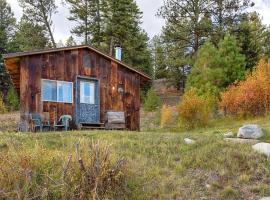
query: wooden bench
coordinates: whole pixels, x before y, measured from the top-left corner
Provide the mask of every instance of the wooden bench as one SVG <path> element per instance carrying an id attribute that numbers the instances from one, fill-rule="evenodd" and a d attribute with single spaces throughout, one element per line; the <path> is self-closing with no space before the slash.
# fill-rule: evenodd
<path id="1" fill-rule="evenodd" d="M 126 129 L 125 114 L 123 111 L 107 111 L 106 114 L 106 119 L 105 126 L 106 130 L 122 130 Z"/>

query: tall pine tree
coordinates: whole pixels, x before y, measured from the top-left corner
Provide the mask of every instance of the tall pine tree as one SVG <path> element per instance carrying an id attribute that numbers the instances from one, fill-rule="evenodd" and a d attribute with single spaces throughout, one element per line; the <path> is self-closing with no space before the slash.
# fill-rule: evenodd
<path id="1" fill-rule="evenodd" d="M 152 62 L 151 53 L 148 46 L 148 39 L 147 35 L 140 27 L 142 14 L 134 0 L 86 0 L 82 1 L 74 0 L 66 0 L 66 1 L 70 7 L 70 15 L 69 20 L 78 22 L 72 32 L 78 36 L 84 36 L 84 44 L 90 44 L 100 49 L 113 56 L 115 46 L 121 46 L 123 50 L 123 61 L 130 65 L 134 66 L 148 74 L 152 74 Z"/>
<path id="2" fill-rule="evenodd" d="M 10 39 L 13 33 L 16 21 L 16 20 L 10 6 L 6 1 L 7 0 L 0 0 L 0 92 L 5 93 L 7 92 L 8 88 L 11 84 L 10 79 L 4 67 L 2 56 L 2 54 L 7 53 L 10 51 L 9 46 Z"/>
<path id="3" fill-rule="evenodd" d="M 249 0 L 211 0 L 212 2 L 211 3 L 210 10 L 213 27 L 212 34 L 211 32 L 212 37 L 212 41 L 217 45 L 220 40 L 223 39 L 226 33 L 227 32 L 231 30 L 236 26 L 237 26 L 242 16 L 246 10 L 248 8 L 254 6 L 254 3 Z"/>
<path id="4" fill-rule="evenodd" d="M 194 1 L 186 0 L 165 0 L 163 5 L 159 11 L 158 15 L 162 17 L 166 20 L 166 24 L 163 32 L 166 36 L 166 42 L 171 43 L 178 43 L 178 46 L 192 54 L 196 53 L 199 48 L 203 43 L 205 39 L 208 35 L 211 28 L 211 17 L 209 14 L 209 8 L 211 4 L 211 0 L 192 0 Z"/>
<path id="5" fill-rule="evenodd" d="M 44 27 L 38 24 L 36 24 L 31 21 L 29 21 L 27 17 L 23 16 L 18 24 L 17 24 L 15 33 L 10 44 L 11 48 L 15 51 L 28 51 L 42 49 L 48 46 L 49 40 L 50 39 L 46 37 L 46 32 L 44 31 Z"/>
<path id="6" fill-rule="evenodd" d="M 168 74 L 168 69 L 166 63 L 166 55 L 165 44 L 163 44 L 162 38 L 159 36 L 154 36 L 154 37 L 151 42 L 151 49 L 153 54 L 154 72 L 154 78 L 156 79 L 167 78 Z"/>
<path id="7" fill-rule="evenodd" d="M 57 11 L 57 7 L 55 3 L 55 0 L 19 0 L 21 6 L 22 6 L 25 17 L 29 18 L 29 21 L 31 21 L 35 24 L 39 24 L 42 27 L 44 27 L 53 47 L 56 48 L 56 43 L 53 35 L 52 28 L 53 20 L 52 22 L 52 17 Z"/>
<path id="8" fill-rule="evenodd" d="M 71 32 L 80 37 L 83 36 L 84 38 L 84 44 L 90 44 L 100 49 L 103 41 L 104 27 L 104 15 L 106 4 L 106 0 L 81 0 L 83 1 L 77 0 L 65 0 L 66 2 L 69 6 L 70 12 L 70 16 L 68 19 L 77 23 L 77 25 L 73 28 Z"/>
<path id="9" fill-rule="evenodd" d="M 245 69 L 251 70 L 256 66 L 259 61 L 259 59 L 263 56 L 264 50 L 264 44 L 268 42 L 266 42 L 267 34 L 267 28 L 264 24 L 263 26 L 260 16 L 255 12 L 250 12 L 252 13 L 247 13 L 243 14 L 240 23 L 236 27 L 236 29 L 232 31 L 236 36 L 240 44 L 241 49 L 241 53 L 245 55 L 247 64 Z"/>
<path id="10" fill-rule="evenodd" d="M 133 66 L 137 67 L 141 70 L 150 75 L 153 73 L 151 52 L 149 48 L 148 40 L 147 34 L 141 29 L 140 25 L 141 23 L 142 13 L 134 0 L 107 0 L 107 7 L 105 15 L 106 19 L 105 41 L 107 48 L 107 50 L 110 55 L 113 55 L 114 50 L 114 46 L 121 46 L 123 49 L 123 61 Z"/>

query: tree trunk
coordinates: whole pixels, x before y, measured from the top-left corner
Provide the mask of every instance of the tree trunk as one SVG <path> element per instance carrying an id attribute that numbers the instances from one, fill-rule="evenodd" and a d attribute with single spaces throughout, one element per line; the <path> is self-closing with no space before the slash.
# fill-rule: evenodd
<path id="1" fill-rule="evenodd" d="M 57 47 L 52 33 L 50 25 L 48 23 L 47 27 L 51 40 L 52 43 L 54 48 L 56 48 Z"/>
<path id="2" fill-rule="evenodd" d="M 44 7 L 43 2 L 44 1 L 40 1 L 41 5 L 41 9 L 43 21 L 46 27 L 48 32 L 49 32 L 50 39 L 54 48 L 56 48 L 56 44 L 52 33 L 50 25 L 47 14 Z"/>
<path id="3" fill-rule="evenodd" d="M 113 56 L 113 51 L 114 41 L 113 37 L 111 37 L 110 44 L 110 48 L 109 55 L 112 56 Z"/>
<path id="4" fill-rule="evenodd" d="M 86 0 L 85 3 L 86 14 L 85 19 L 85 43 L 87 46 L 88 42 L 88 1 Z"/>
<path id="5" fill-rule="evenodd" d="M 100 47 L 101 43 L 101 23 L 100 8 L 100 0 L 97 0 L 97 16 L 98 30 L 98 31 L 97 46 Z"/>

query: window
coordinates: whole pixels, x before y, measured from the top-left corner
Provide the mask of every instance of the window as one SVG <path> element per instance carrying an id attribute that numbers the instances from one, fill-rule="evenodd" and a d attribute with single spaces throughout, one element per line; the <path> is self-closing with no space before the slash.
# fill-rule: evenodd
<path id="1" fill-rule="evenodd" d="M 56 81 L 44 80 L 42 82 L 42 100 L 45 101 L 57 101 L 57 83 Z"/>
<path id="2" fill-rule="evenodd" d="M 73 101 L 73 83 L 71 82 L 60 81 L 48 80 L 42 80 L 42 100 L 45 101 L 59 102 L 66 103 L 72 103 Z"/>
<path id="3" fill-rule="evenodd" d="M 86 54 L 84 54 L 83 57 L 83 67 L 91 68 L 91 61 L 90 54 L 88 53 Z"/>
<path id="4" fill-rule="evenodd" d="M 72 103 L 72 97 L 73 95 L 72 88 L 73 90 L 72 85 L 73 85 L 72 82 L 67 82 L 57 81 L 57 101 L 59 102 Z"/>
<path id="5" fill-rule="evenodd" d="M 91 82 L 87 82 L 81 81 L 80 84 L 80 103 L 91 104 L 95 104 L 95 83 Z"/>

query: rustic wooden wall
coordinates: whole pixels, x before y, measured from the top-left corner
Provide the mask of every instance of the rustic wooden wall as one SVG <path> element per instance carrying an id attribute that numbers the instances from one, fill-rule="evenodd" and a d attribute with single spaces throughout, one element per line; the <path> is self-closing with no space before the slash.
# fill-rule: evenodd
<path id="1" fill-rule="evenodd" d="M 105 112 L 108 110 L 125 111 L 127 126 L 130 130 L 139 130 L 140 124 L 140 75 L 105 57 L 95 52 L 88 49 L 77 49 L 75 50 L 65 50 L 57 52 L 22 57 L 20 61 L 20 88 L 21 114 L 22 118 L 27 118 L 25 114 L 31 112 L 36 112 L 40 113 L 45 112 L 50 112 L 50 116 L 58 118 L 64 114 L 70 114 L 75 120 L 76 92 L 76 79 L 77 75 L 96 78 L 100 80 L 100 96 L 101 122 L 105 123 Z M 49 79 L 73 82 L 74 88 L 73 94 L 74 98 L 73 104 L 48 102 L 41 102 L 41 79 Z M 83 54 L 90 54 L 91 58 L 91 68 L 82 67 Z M 118 84 L 124 85 L 124 91 L 123 95 L 118 93 Z"/>

